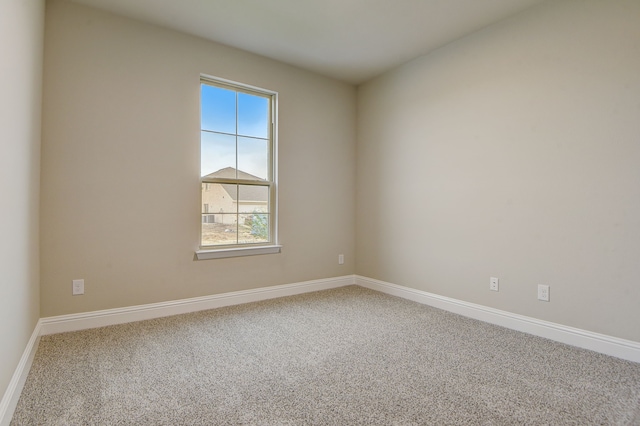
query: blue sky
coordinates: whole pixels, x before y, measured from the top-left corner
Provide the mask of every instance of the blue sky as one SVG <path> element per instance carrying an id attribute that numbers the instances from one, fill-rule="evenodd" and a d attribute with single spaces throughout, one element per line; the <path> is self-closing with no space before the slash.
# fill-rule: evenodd
<path id="1" fill-rule="evenodd" d="M 206 131 L 201 131 L 201 177 L 226 167 L 233 167 L 264 179 L 268 178 L 267 174 L 269 121 L 269 98 L 238 92 L 217 87 L 201 84 L 201 129 Z M 237 128 L 238 137 L 234 136 Z M 238 154 L 236 160 L 236 149 Z"/>

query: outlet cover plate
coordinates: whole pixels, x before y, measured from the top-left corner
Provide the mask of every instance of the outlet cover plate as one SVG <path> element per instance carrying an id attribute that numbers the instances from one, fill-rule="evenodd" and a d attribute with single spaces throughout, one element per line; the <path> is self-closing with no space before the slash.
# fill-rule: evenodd
<path id="1" fill-rule="evenodd" d="M 495 291 L 499 291 L 499 279 L 495 277 L 491 277 L 490 280 L 490 290 Z"/>
<path id="2" fill-rule="evenodd" d="M 84 279 L 78 279 L 72 281 L 72 295 L 83 295 L 84 293 Z"/>
<path id="3" fill-rule="evenodd" d="M 538 285 L 538 300 L 548 302 L 550 299 L 550 295 L 549 297 L 550 290 L 548 285 Z"/>

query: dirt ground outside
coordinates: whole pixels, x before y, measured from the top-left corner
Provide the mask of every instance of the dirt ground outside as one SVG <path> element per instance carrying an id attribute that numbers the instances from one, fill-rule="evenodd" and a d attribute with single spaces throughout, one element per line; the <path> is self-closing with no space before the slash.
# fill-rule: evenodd
<path id="1" fill-rule="evenodd" d="M 267 242 L 267 240 L 251 234 L 251 226 L 245 225 L 214 223 L 202 223 L 202 246 L 209 245 L 244 244 Z M 236 225 L 237 227 L 237 235 L 236 232 Z"/>

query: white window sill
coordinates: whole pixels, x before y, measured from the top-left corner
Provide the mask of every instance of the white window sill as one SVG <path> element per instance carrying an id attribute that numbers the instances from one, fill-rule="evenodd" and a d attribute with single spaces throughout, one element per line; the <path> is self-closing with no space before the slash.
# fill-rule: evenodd
<path id="1" fill-rule="evenodd" d="M 276 254 L 281 252 L 282 245 L 272 245 L 270 246 L 260 246 L 236 248 L 216 249 L 212 249 L 196 250 L 196 256 L 197 260 L 217 259 L 222 258 L 237 257 L 270 254 Z"/>

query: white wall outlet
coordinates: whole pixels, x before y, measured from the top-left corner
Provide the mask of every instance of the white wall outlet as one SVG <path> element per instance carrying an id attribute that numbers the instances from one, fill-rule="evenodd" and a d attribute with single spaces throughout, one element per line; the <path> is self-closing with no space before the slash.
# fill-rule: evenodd
<path id="1" fill-rule="evenodd" d="M 344 264 L 344 256 L 343 254 L 339 254 L 338 258 L 338 262 L 340 265 Z"/>
<path id="2" fill-rule="evenodd" d="M 491 277 L 490 280 L 490 290 L 495 291 L 499 291 L 499 279 L 495 277 Z"/>
<path id="3" fill-rule="evenodd" d="M 77 279 L 72 281 L 72 295 L 83 295 L 84 293 L 84 279 Z"/>
<path id="4" fill-rule="evenodd" d="M 545 301 L 549 302 L 550 298 L 550 290 L 548 285 L 538 285 L 538 300 Z"/>

